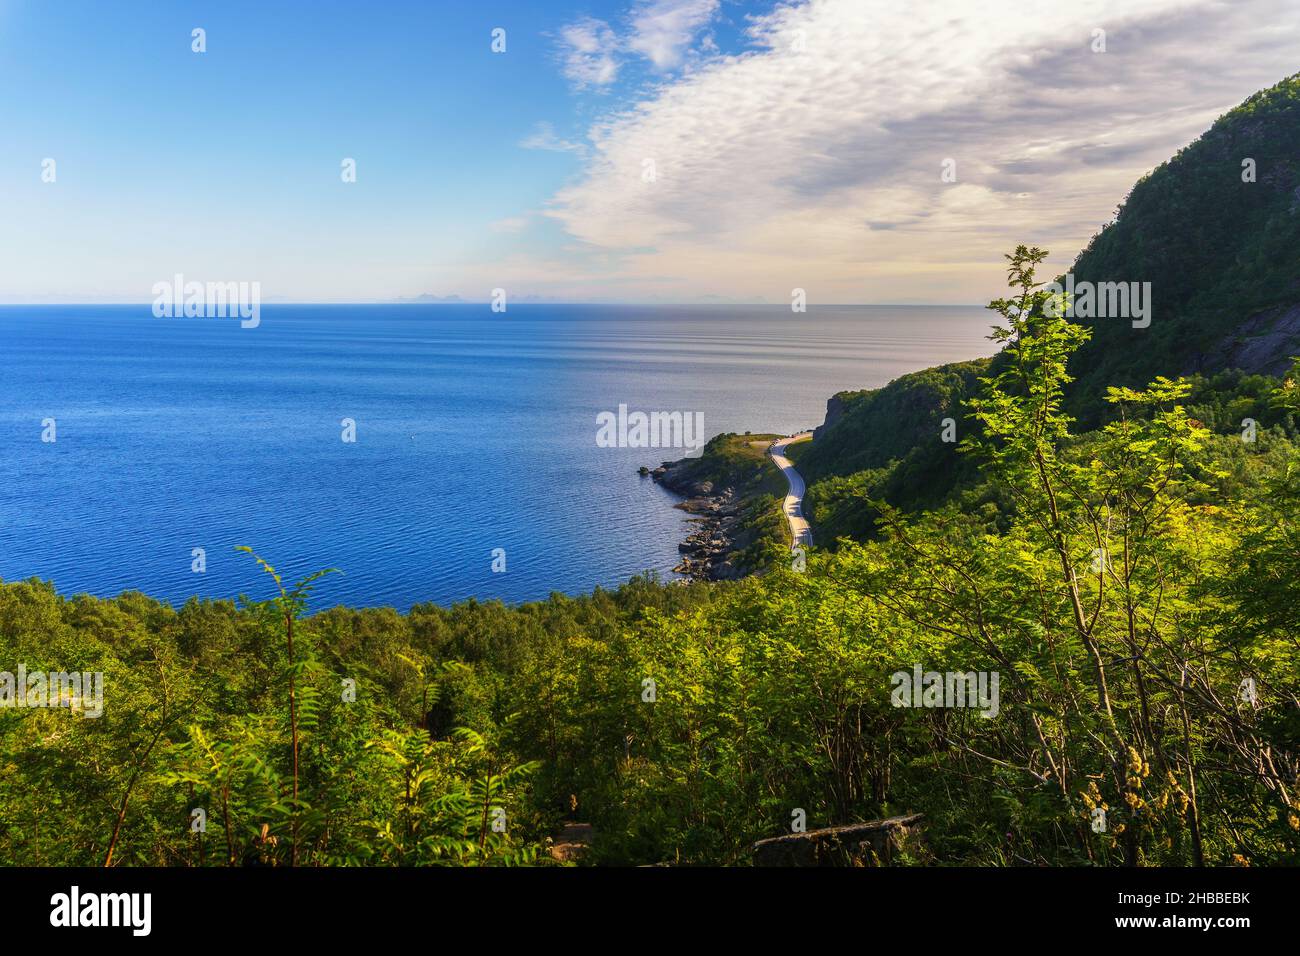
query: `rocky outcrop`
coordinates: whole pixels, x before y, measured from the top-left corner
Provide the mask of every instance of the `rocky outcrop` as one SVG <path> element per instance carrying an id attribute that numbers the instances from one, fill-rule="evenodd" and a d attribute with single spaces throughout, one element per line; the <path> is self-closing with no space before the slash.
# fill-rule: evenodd
<path id="1" fill-rule="evenodd" d="M 1214 354 L 1206 357 L 1206 364 L 1210 369 L 1237 368 L 1251 373 L 1281 376 L 1291 368 L 1292 356 L 1300 355 L 1300 304 L 1286 308 L 1277 308 L 1258 313 L 1243 321 L 1231 336 L 1224 339 Z"/>
<path id="2" fill-rule="evenodd" d="M 758 841 L 753 847 L 753 861 L 756 866 L 778 867 L 783 866 L 806 867 L 867 866 L 888 865 L 894 861 L 901 850 L 919 843 L 919 824 L 923 814 L 907 815 L 792 834 Z"/>
<path id="3" fill-rule="evenodd" d="M 824 422 L 813 430 L 813 441 L 817 440 L 843 416 L 845 404 L 838 393 L 827 400 L 826 414 Z"/>
<path id="4" fill-rule="evenodd" d="M 696 498 L 706 498 L 712 494 L 714 489 L 712 481 L 696 479 L 692 474 L 695 460 L 687 458 L 676 462 L 666 461 L 650 472 L 653 480 L 670 490 L 689 499 Z"/>
<path id="5" fill-rule="evenodd" d="M 752 535 L 739 528 L 740 500 L 733 488 L 716 489 L 712 481 L 694 479 L 689 473 L 690 459 L 679 462 L 665 462 L 651 472 L 653 479 L 664 487 L 686 498 L 675 506 L 693 515 L 691 522 L 695 527 L 678 547 L 683 559 L 673 570 L 691 580 L 732 580 L 745 576 L 732 560 L 735 553 L 752 543 Z"/>
<path id="6" fill-rule="evenodd" d="M 690 520 L 696 526 L 677 548 L 684 558 L 674 571 L 694 580 L 731 580 L 744 576 L 731 560 L 734 552 L 747 545 L 746 534 L 738 528 L 739 516 L 739 504 L 733 489 L 725 489 L 722 494 L 710 496 L 693 496 L 675 506 L 696 516 Z"/>

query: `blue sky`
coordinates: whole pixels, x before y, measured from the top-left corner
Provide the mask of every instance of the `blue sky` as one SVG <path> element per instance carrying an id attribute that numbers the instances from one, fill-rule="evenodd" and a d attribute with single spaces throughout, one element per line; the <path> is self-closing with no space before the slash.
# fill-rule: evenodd
<path id="1" fill-rule="evenodd" d="M 0 0 L 0 302 L 147 301 L 152 283 L 180 272 L 195 280 L 260 280 L 265 301 L 381 301 L 427 293 L 485 300 L 493 289 L 560 300 L 787 301 L 792 287 L 806 287 L 810 301 L 975 302 L 997 287 L 1000 254 L 1018 241 L 1042 243 L 1067 262 L 1139 177 L 1249 93 L 1295 71 L 1300 15 L 1286 0 L 1123 0 L 945 2 L 662 0 L 570 3 L 92 2 Z M 940 164 L 955 157 L 959 181 L 940 183 Z M 357 182 L 340 180 L 343 159 L 356 159 Z M 191 52 L 193 28 L 206 30 L 206 53 Z M 492 52 L 492 29 L 506 30 L 506 52 Z M 1097 28 L 1107 30 L 1108 50 L 1090 48 Z M 56 181 L 42 182 L 43 160 L 55 160 Z"/>

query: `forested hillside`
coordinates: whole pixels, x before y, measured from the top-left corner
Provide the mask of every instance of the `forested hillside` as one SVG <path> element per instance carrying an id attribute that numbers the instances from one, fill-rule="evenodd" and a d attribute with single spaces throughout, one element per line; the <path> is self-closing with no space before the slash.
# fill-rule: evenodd
<path id="1" fill-rule="evenodd" d="M 1075 283 L 1150 282 L 1151 325 L 1138 329 L 1126 318 L 1076 318 L 1093 333 L 1070 360 L 1066 407 L 1086 431 L 1112 420 L 1116 410 L 1104 400 L 1108 385 L 1139 387 L 1159 376 L 1187 377 L 1193 386 L 1187 404 L 1217 435 L 1236 436 L 1246 418 L 1295 439 L 1294 422 L 1261 398 L 1300 352 L 1300 152 L 1300 76 L 1293 76 L 1251 98 L 1218 120 L 1208 132 L 1136 184 L 1110 224 L 1079 254 L 1071 270 Z M 880 389 L 837 394 L 831 401 L 826 422 L 803 463 L 810 481 L 808 506 L 822 543 L 872 534 L 878 514 L 866 501 L 880 499 L 910 511 L 929 507 L 953 492 L 965 492 L 973 508 L 989 502 L 991 493 L 974 469 L 952 453 L 956 443 L 943 441 L 943 419 L 954 419 L 960 438 L 983 426 L 970 416 L 969 399 L 976 394 L 985 361 L 943 366 L 904 376 Z M 1006 354 L 992 359 L 994 373 L 1003 369 Z"/>
<path id="2" fill-rule="evenodd" d="M 1300 124 L 1300 74 L 1255 95 L 1217 121 L 1204 135 L 1136 184 L 1110 224 L 1079 255 L 1072 270 L 1077 281 L 1143 281 L 1152 285 L 1153 314 L 1150 328 L 1140 329 L 1123 320 L 1101 319 L 1089 323 L 1095 333 L 1071 361 L 1071 373 L 1077 378 L 1070 407 L 1087 422 L 1100 420 L 1098 396 L 1109 384 L 1138 386 L 1158 375 L 1211 374 L 1233 366 L 1249 372 L 1283 373 L 1300 349 Z"/>

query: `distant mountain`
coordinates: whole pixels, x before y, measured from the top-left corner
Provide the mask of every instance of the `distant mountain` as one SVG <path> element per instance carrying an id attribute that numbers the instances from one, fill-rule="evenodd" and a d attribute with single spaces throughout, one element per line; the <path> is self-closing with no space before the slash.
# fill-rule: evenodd
<path id="1" fill-rule="evenodd" d="M 459 304 L 465 301 L 458 295 L 440 296 L 436 296 L 430 293 L 425 293 L 414 297 L 404 297 L 393 300 L 394 303 L 401 304 Z"/>
<path id="2" fill-rule="evenodd" d="M 394 304 L 475 304 L 479 302 L 485 303 L 488 299 L 478 300 L 467 300 L 458 295 L 437 296 L 430 293 L 425 293 L 414 297 L 404 297 L 391 300 Z M 550 296 L 534 294 L 509 295 L 508 304 L 564 304 L 567 300 Z"/>

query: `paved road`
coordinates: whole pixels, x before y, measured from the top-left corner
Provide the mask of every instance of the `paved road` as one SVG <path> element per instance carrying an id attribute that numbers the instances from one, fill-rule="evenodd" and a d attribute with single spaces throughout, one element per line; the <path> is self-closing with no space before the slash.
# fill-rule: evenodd
<path id="1" fill-rule="evenodd" d="M 784 473 L 789 485 L 789 491 L 784 501 L 783 509 L 789 523 L 793 539 L 792 550 L 799 545 L 812 545 L 812 532 L 809 524 L 802 514 L 802 500 L 805 493 L 805 482 L 784 453 L 790 444 L 812 439 L 812 432 L 805 432 L 773 442 L 768 451 L 777 467 Z"/>

